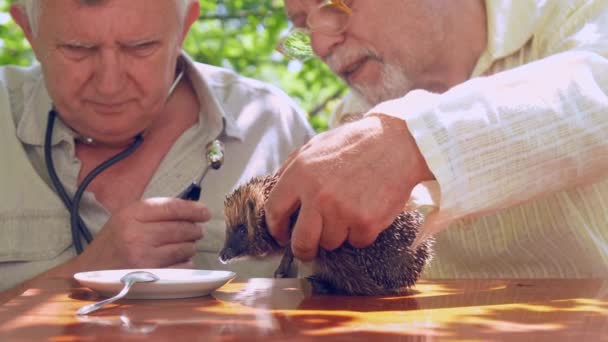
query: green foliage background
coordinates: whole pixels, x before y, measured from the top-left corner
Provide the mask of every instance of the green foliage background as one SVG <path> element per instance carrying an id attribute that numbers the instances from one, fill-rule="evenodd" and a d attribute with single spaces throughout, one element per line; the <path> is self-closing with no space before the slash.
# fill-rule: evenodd
<path id="1" fill-rule="evenodd" d="M 185 43 L 184 49 L 198 61 L 232 69 L 243 75 L 259 79 L 276 85 L 290 95 L 309 115 L 310 122 L 318 132 L 326 129 L 329 116 L 337 101 L 346 91 L 344 84 L 332 74 L 324 64 L 315 59 L 302 63 L 288 60 L 274 50 L 279 36 L 287 31 L 288 24 L 284 14 L 283 0 L 201 0 L 201 16 L 192 29 Z M 0 65 L 10 64 L 23 65 L 31 64 L 34 58 L 23 35 L 8 13 L 9 0 L 0 0 Z"/>

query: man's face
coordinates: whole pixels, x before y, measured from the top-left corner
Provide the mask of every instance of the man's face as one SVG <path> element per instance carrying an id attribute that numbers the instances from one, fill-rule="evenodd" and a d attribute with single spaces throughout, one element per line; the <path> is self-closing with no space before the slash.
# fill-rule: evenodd
<path id="1" fill-rule="evenodd" d="M 442 75 L 445 33 L 443 16 L 445 15 L 445 0 L 384 0 L 380 1 L 362 0 L 344 1 L 353 10 L 346 30 L 340 35 L 329 35 L 313 31 L 311 36 L 313 49 L 316 55 L 329 65 L 332 70 L 347 82 L 352 89 L 359 93 L 372 105 L 385 100 L 402 96 L 413 89 L 421 88 L 433 91 L 445 90 L 446 86 L 443 82 Z M 285 0 L 287 13 L 294 25 L 300 27 L 306 25 L 306 16 L 321 2 L 316 0 Z"/>
<path id="2" fill-rule="evenodd" d="M 185 33 L 178 14 L 175 0 L 108 0 L 96 5 L 83 5 L 74 0 L 43 1 L 38 34 L 29 38 L 43 69 L 47 88 L 63 120 L 80 133 L 100 141 L 111 142 L 120 142 L 128 140 L 149 126 L 160 113 L 167 99 L 168 90 L 175 77 L 175 67 Z"/>

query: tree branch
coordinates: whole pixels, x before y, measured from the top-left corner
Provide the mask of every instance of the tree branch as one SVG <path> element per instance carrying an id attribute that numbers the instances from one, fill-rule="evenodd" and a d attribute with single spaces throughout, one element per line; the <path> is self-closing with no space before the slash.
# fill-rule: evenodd
<path id="1" fill-rule="evenodd" d="M 338 89 L 335 92 L 325 99 L 312 110 L 309 114 L 310 117 L 315 116 L 319 114 L 325 107 L 329 102 L 334 100 L 338 98 L 343 94 L 344 90 L 342 87 Z"/>

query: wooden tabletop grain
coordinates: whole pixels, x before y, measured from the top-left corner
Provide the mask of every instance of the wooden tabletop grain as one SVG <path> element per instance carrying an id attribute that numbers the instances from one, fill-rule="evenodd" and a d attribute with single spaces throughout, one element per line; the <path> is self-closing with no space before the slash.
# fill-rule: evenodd
<path id="1" fill-rule="evenodd" d="M 148 300 L 122 300 L 105 309 L 84 317 L 75 316 L 77 308 L 103 298 L 69 279 L 55 279 L 47 281 L 0 306 L 0 341 L 115 341 L 126 340 L 161 341 L 393 341 L 608 341 L 608 281 L 596 280 L 456 280 L 420 281 L 410 294 L 398 297 L 354 297 L 313 295 L 305 279 L 266 279 L 260 278 L 227 284 L 209 296 L 186 299 Z"/>

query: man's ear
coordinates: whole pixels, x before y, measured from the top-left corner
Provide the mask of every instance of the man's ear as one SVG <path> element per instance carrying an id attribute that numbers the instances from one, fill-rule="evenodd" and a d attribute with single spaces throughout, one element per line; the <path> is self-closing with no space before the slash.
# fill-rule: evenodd
<path id="1" fill-rule="evenodd" d="M 34 46 L 33 41 L 34 35 L 29 21 L 25 9 L 21 6 L 13 3 L 10 7 L 10 14 L 13 20 L 18 24 L 32 47 Z"/>
<path id="2" fill-rule="evenodd" d="M 188 7 L 184 20 L 183 30 L 181 36 L 180 46 L 182 45 L 191 27 L 195 21 L 199 18 L 200 12 L 200 4 L 198 0 L 196 1 L 191 1 Z"/>

